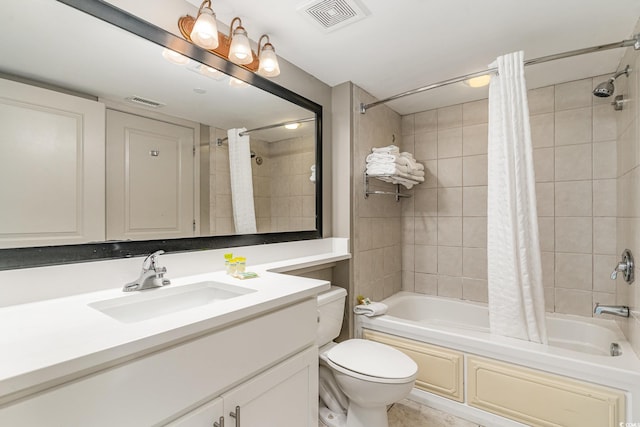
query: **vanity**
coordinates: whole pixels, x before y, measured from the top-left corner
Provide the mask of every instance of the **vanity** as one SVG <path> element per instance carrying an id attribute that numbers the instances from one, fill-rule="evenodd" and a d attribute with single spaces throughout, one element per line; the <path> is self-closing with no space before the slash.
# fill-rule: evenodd
<path id="1" fill-rule="evenodd" d="M 316 295 L 330 287 L 329 282 L 280 273 L 287 270 L 319 266 L 349 258 L 349 254 L 337 248 L 330 251 L 253 266 L 259 278 L 240 280 L 219 271 L 172 279 L 171 285 L 141 292 L 123 292 L 120 287 L 0 308 L 0 324 L 15 326 L 4 328 L 0 356 L 0 425 L 22 426 L 45 425 L 83 426 L 149 426 L 154 425 L 201 426 L 263 426 L 267 421 L 273 425 L 317 426 L 317 349 L 315 342 L 317 319 Z"/>

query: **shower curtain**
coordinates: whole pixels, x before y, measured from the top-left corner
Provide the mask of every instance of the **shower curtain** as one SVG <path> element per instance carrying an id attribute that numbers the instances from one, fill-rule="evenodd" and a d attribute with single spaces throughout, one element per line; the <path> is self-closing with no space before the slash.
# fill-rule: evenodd
<path id="1" fill-rule="evenodd" d="M 249 135 L 242 136 L 239 134 L 247 130 L 244 128 L 238 129 L 229 129 L 227 133 L 228 138 L 230 173 L 230 178 L 232 198 L 232 203 L 235 231 L 238 234 L 249 234 L 257 232 L 254 206 L 253 189 Z"/>
<path id="2" fill-rule="evenodd" d="M 492 333 L 541 343 L 547 343 L 540 248 L 539 242 L 532 146 L 522 52 L 517 52 L 497 58 L 498 75 L 492 78 L 489 91 L 488 202 L 487 256 L 490 327 Z"/>

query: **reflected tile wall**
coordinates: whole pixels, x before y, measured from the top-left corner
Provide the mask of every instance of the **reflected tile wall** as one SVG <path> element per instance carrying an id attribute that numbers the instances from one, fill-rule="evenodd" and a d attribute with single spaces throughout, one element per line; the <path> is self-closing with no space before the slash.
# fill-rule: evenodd
<path id="1" fill-rule="evenodd" d="M 257 233 L 294 231 L 315 229 L 315 183 L 310 181 L 311 167 L 315 162 L 315 136 L 308 135 L 277 141 L 267 142 L 254 137 L 251 141 L 251 148 L 262 160 L 262 164 L 258 164 L 255 158 L 251 161 Z M 219 147 L 212 141 L 210 151 L 211 173 L 210 180 L 211 186 L 210 219 L 212 234 L 221 235 L 234 234 L 234 226 L 231 193 L 228 148 L 226 144 Z M 216 138 L 222 138 L 227 135 L 224 130 L 216 129 Z"/>
<path id="2" fill-rule="evenodd" d="M 620 143 L 616 143 L 617 116 L 610 104 L 592 96 L 591 89 L 604 78 L 599 76 L 532 90 L 528 92 L 532 135 L 545 294 L 547 311 L 591 316 L 594 303 L 616 300 L 616 290 L 609 278 L 608 264 L 616 257 L 616 230 L 621 228 L 617 221 L 616 175 L 621 161 L 616 161 Z M 426 165 L 432 178 L 430 185 L 422 185 L 413 190 L 413 198 L 402 202 L 403 253 L 410 255 L 403 264 L 403 289 L 482 302 L 487 302 L 486 242 L 487 144 L 488 101 L 478 101 L 402 116 L 403 150 L 414 152 L 418 160 Z"/>

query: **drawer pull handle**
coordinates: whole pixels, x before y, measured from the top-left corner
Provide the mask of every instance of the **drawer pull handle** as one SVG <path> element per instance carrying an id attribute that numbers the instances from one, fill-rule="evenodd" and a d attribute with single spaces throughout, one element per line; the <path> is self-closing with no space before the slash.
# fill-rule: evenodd
<path id="1" fill-rule="evenodd" d="M 219 421 L 213 423 L 213 426 L 216 427 L 224 427 L 224 418 L 222 415 L 219 419 Z"/>
<path id="2" fill-rule="evenodd" d="M 229 415 L 230 417 L 234 418 L 236 423 L 236 427 L 240 427 L 240 406 L 236 406 L 235 408 L 235 412 L 230 412 Z"/>

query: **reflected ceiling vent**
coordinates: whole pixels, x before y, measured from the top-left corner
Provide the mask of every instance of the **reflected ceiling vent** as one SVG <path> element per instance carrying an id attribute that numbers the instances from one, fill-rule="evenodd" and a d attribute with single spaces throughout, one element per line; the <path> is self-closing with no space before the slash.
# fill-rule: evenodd
<path id="1" fill-rule="evenodd" d="M 297 8 L 298 12 L 314 23 L 325 32 L 331 32 L 363 19 L 370 14 L 364 5 L 357 0 L 313 0 L 302 5 Z"/>
<path id="2" fill-rule="evenodd" d="M 126 97 L 126 101 L 136 104 L 146 106 L 146 107 L 159 108 L 165 106 L 166 104 L 156 101 L 144 98 L 137 96 Z"/>

